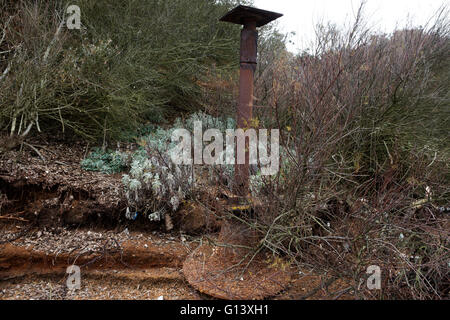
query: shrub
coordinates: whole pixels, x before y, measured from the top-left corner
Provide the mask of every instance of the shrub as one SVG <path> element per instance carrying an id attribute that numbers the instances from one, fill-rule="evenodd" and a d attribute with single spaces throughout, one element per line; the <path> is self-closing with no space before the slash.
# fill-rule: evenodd
<path id="1" fill-rule="evenodd" d="M 35 1 L 21 0 L 14 3 L 4 0 L 0 0 L 0 75 L 0 130 L 9 130 L 10 134 L 26 135 L 34 128 L 39 131 L 55 129 L 80 135 L 92 139 L 118 138 L 123 131 L 135 129 L 142 122 L 160 123 L 180 112 L 197 110 L 203 107 L 204 87 L 200 84 L 207 83 L 213 77 L 230 75 L 236 68 L 238 60 L 238 27 L 218 22 L 218 18 L 234 5 L 236 1 L 190 0 L 163 1 L 159 0 L 131 1 L 123 0 L 112 2 L 105 0 L 53 1 Z M 82 30 L 67 30 L 64 25 L 66 4 L 77 4 L 81 10 Z"/>
<path id="2" fill-rule="evenodd" d="M 125 171 L 129 166 L 129 160 L 130 156 L 128 154 L 117 151 L 104 151 L 100 148 L 95 148 L 88 156 L 87 158 L 81 161 L 81 166 L 84 170 L 89 171 L 96 171 L 101 172 L 107 174 L 119 173 Z"/>
<path id="3" fill-rule="evenodd" d="M 131 212 L 138 212 L 153 221 L 163 220 L 166 216 L 178 210 L 183 201 L 192 195 L 199 180 L 193 165 L 177 165 L 172 162 L 169 151 L 177 144 L 172 141 L 172 134 L 175 129 L 182 128 L 193 131 L 195 121 L 201 121 L 205 128 L 216 128 L 224 131 L 228 127 L 234 127 L 234 120 L 228 119 L 224 121 L 202 113 L 194 113 L 185 120 L 179 118 L 168 128 L 157 127 L 151 134 L 138 139 L 142 148 L 133 155 L 130 171 L 122 179 L 129 205 L 127 212 L 127 218 L 136 217 Z"/>
<path id="4" fill-rule="evenodd" d="M 301 270 L 312 268 L 334 278 L 344 278 L 350 281 L 351 289 L 358 298 L 443 298 L 446 294 L 445 284 L 446 254 L 449 244 L 445 236 L 449 217 L 439 208 L 449 203 L 449 165 L 448 133 L 449 37 L 448 12 L 444 9 L 429 28 L 399 30 L 391 35 L 375 35 L 362 27 L 361 10 L 353 28 L 347 32 L 338 30 L 334 25 L 318 27 L 316 48 L 295 57 L 288 53 L 273 57 L 274 64 L 258 74 L 256 95 L 260 105 L 271 107 L 258 109 L 257 115 L 265 127 L 280 128 L 283 161 L 289 164 L 275 177 L 261 177 L 254 192 L 261 203 L 257 217 L 246 222 L 262 239 L 261 246 L 275 255 L 283 255 Z M 378 265 L 383 269 L 384 281 L 381 295 L 365 290 L 359 283 L 369 265 Z"/>

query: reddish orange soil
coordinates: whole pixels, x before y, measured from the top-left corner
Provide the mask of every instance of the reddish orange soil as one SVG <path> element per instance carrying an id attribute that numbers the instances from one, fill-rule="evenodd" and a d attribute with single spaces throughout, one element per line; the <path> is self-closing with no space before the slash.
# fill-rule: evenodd
<path id="1" fill-rule="evenodd" d="M 156 299 L 162 296 L 165 300 L 176 299 L 212 299 L 208 296 L 200 293 L 187 282 L 182 271 L 183 262 L 200 244 L 194 239 L 190 242 L 160 234 L 142 235 L 147 240 L 130 240 L 122 241 L 119 247 L 110 246 L 105 251 L 99 250 L 92 253 L 81 253 L 79 249 L 72 252 L 52 253 L 37 250 L 31 246 L 26 246 L 26 237 L 31 237 L 31 234 L 11 243 L 0 245 L 0 299 Z M 314 275 L 293 276 L 286 290 L 272 297 L 274 299 L 330 299 L 337 295 L 339 299 L 351 298 L 348 292 L 338 293 L 348 286 L 340 280 L 327 287 L 321 285 L 321 277 Z M 81 267 L 81 290 L 67 290 L 66 285 L 67 276 L 66 271 L 67 267 L 74 264 Z"/>
<path id="2" fill-rule="evenodd" d="M 217 222 L 213 219 L 206 219 L 192 207 L 183 208 L 176 219 L 180 222 L 177 234 L 156 233 L 157 228 L 150 226 L 141 229 L 139 233 L 121 220 L 120 215 L 125 207 L 120 189 L 120 176 L 82 171 L 79 164 L 89 147 L 79 143 L 70 146 L 54 143 L 47 143 L 45 139 L 32 142 L 38 149 L 45 162 L 31 150 L 18 151 L 16 147 L 0 154 L 0 245 L 0 299 L 155 299 L 161 296 L 165 299 L 211 299 L 200 293 L 188 283 L 182 271 L 183 263 L 205 239 L 200 237 L 191 238 L 181 232 L 196 234 L 200 231 L 217 230 Z M 286 286 L 276 287 L 274 299 L 313 299 L 348 298 L 345 283 L 337 281 L 326 288 L 320 276 L 306 275 L 293 275 L 290 283 L 283 292 L 277 293 Z M 81 289 L 73 291 L 66 289 L 66 268 L 72 265 L 81 266 Z M 258 275 L 255 271 L 253 285 L 257 286 Z M 83 226 L 84 230 L 65 229 Z M 104 229 L 94 231 L 92 227 Z"/>

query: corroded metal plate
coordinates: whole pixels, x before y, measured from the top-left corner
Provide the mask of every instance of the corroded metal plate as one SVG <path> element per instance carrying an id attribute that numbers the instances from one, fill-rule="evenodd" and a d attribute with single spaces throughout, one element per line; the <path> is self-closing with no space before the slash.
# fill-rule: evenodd
<path id="1" fill-rule="evenodd" d="M 278 261 L 273 261 L 269 255 L 259 253 L 255 255 L 245 247 L 249 244 L 248 239 L 253 238 L 243 230 L 230 225 L 222 229 L 218 240 L 221 244 L 203 244 L 192 253 L 185 261 L 183 267 L 183 273 L 190 284 L 200 292 L 216 298 L 230 300 L 260 300 L 274 296 L 285 289 L 289 283 L 291 278 L 287 267 Z M 229 233 L 233 228 L 235 232 Z M 226 236 L 233 233 L 232 237 Z"/>
<path id="2" fill-rule="evenodd" d="M 256 22 L 257 27 L 263 26 L 283 16 L 283 14 L 278 13 L 260 9 L 247 6 L 239 5 L 224 16 L 219 21 L 234 23 L 235 24 L 244 24 L 246 20 L 252 20 Z"/>

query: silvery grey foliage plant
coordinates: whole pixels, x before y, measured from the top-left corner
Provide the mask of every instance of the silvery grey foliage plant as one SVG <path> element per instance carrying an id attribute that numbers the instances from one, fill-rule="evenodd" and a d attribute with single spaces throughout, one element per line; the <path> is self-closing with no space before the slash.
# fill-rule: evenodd
<path id="1" fill-rule="evenodd" d="M 214 128 L 224 131 L 228 128 L 235 128 L 235 123 L 233 119 L 222 120 L 203 113 L 195 113 L 185 120 L 177 119 L 172 127 L 166 128 L 159 127 L 152 133 L 142 138 L 143 147 L 133 155 L 130 172 L 122 177 L 128 203 L 126 218 L 133 220 L 142 214 L 152 221 L 162 221 L 166 215 L 177 211 L 181 204 L 192 192 L 195 185 L 195 171 L 193 165 L 175 165 L 170 158 L 170 151 L 176 145 L 171 140 L 172 134 L 175 129 L 184 128 L 193 131 L 195 121 L 201 121 L 205 129 Z M 209 172 L 213 175 L 213 169 Z"/>
<path id="2" fill-rule="evenodd" d="M 178 142 L 172 142 L 172 133 L 177 129 L 183 128 L 193 133 L 194 129 L 194 123 L 198 121 L 202 123 L 202 130 L 217 129 L 224 133 L 227 129 L 236 129 L 235 119 L 224 119 L 216 118 L 201 112 L 193 114 L 185 120 L 178 118 L 170 128 L 158 127 L 151 133 L 141 139 L 143 147 L 133 155 L 129 173 L 123 176 L 123 182 L 128 203 L 126 218 L 134 220 L 141 214 L 153 221 L 160 221 L 165 219 L 166 214 L 170 214 L 178 210 L 182 202 L 190 196 L 196 187 L 205 182 L 214 183 L 225 182 L 230 189 L 234 175 L 234 165 L 210 165 L 206 166 L 178 165 L 173 163 L 170 156 L 170 150 L 174 148 Z M 250 180 L 252 193 L 255 197 L 262 191 L 265 184 L 272 178 L 262 176 L 259 168 L 255 166 Z M 283 158 L 287 160 L 286 151 L 282 149 Z M 283 163 L 281 167 L 286 167 L 288 163 Z M 207 181 L 204 173 L 206 173 Z"/>
<path id="3" fill-rule="evenodd" d="M 175 212 L 179 207 L 181 203 L 191 192 L 193 185 L 192 166 L 176 165 L 171 162 L 168 152 L 170 143 L 170 140 L 165 140 L 161 130 L 159 130 L 156 137 L 152 135 L 146 137 L 146 144 L 145 148 L 135 153 L 129 174 L 123 176 L 122 181 L 125 187 L 125 191 L 128 202 L 128 206 L 126 216 L 129 219 L 136 219 L 140 213 L 147 217 L 152 221 L 161 221 L 166 213 Z"/>

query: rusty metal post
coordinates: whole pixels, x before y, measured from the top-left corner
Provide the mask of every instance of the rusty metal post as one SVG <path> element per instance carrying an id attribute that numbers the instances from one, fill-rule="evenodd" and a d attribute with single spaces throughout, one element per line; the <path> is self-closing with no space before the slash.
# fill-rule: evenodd
<path id="1" fill-rule="evenodd" d="M 256 27 L 256 20 L 250 19 L 245 22 L 244 27 L 241 32 L 240 63 L 240 73 L 239 96 L 237 111 L 237 126 L 245 131 L 247 129 L 251 128 L 252 123 L 253 109 L 254 75 L 257 64 L 257 41 L 258 33 Z M 236 164 L 235 167 L 235 191 L 238 196 L 244 197 L 248 195 L 249 189 L 249 142 L 246 138 L 245 147 L 245 164 Z"/>
<path id="2" fill-rule="evenodd" d="M 201 292 L 220 299 L 232 299 L 249 300 L 262 299 L 273 296 L 287 287 L 290 282 L 291 276 L 286 270 L 275 267 L 267 262 L 267 256 L 261 252 L 254 255 L 246 248 L 253 247 L 258 239 L 250 234 L 252 229 L 246 225 L 230 219 L 223 221 L 218 239 L 218 243 L 227 243 L 231 245 L 219 247 L 204 243 L 189 255 L 183 264 L 183 273 L 190 284 Z M 222 17 L 221 21 L 244 25 L 241 34 L 240 71 L 240 90 L 236 116 L 238 127 L 244 130 L 253 126 L 252 120 L 253 98 L 254 75 L 257 63 L 257 29 L 283 15 L 245 6 L 238 6 Z M 247 140 L 246 144 L 246 160 L 244 165 L 236 165 L 235 177 L 236 183 L 235 191 L 237 196 L 233 200 L 247 202 L 249 183 L 249 145 Z M 232 212 L 236 209 L 230 208 Z"/>
<path id="3" fill-rule="evenodd" d="M 240 72 L 239 95 L 237 110 L 237 127 L 244 130 L 252 128 L 253 104 L 254 79 L 257 63 L 257 47 L 258 33 L 257 28 L 262 26 L 282 16 L 281 14 L 245 6 L 238 6 L 219 20 L 221 21 L 244 25 L 241 34 L 240 57 Z M 246 138 L 245 147 L 245 164 L 235 164 L 235 193 L 241 197 L 246 197 L 249 192 L 249 142 Z"/>

